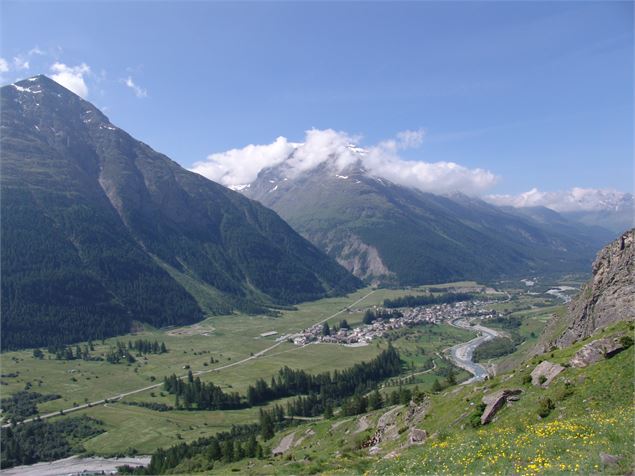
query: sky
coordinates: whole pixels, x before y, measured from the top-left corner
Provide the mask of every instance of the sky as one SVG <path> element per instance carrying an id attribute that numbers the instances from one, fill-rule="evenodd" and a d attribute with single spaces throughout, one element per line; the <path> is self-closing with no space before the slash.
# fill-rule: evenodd
<path id="1" fill-rule="evenodd" d="M 203 166 L 216 170 L 210 178 L 221 180 L 218 170 L 252 167 L 269 163 L 260 156 L 278 146 L 311 142 L 333 146 L 349 139 L 382 158 L 378 164 L 399 179 L 436 192 L 450 187 L 479 195 L 490 194 L 517 200 L 533 190 L 539 195 L 590 189 L 633 191 L 633 2 L 231 2 L 67 2 L 3 0 L 0 9 L 0 80 L 5 84 L 40 73 L 47 74 L 101 108 L 113 123 L 190 169 Z"/>

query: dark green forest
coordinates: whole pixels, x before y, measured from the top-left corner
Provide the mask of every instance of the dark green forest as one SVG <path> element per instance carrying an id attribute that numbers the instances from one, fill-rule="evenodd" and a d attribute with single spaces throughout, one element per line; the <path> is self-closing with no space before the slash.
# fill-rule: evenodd
<path id="1" fill-rule="evenodd" d="M 3 350 L 60 345 L 127 334 L 135 321 L 158 327 L 192 324 L 207 315 L 234 311 L 265 312 L 269 306 L 277 307 L 353 291 L 362 283 L 294 231 L 278 215 L 255 202 L 184 168 L 114 126 L 99 110 L 46 76 L 38 76 L 29 87 L 40 86 L 37 107 L 30 96 L 18 101 L 19 90 L 11 86 L 1 87 L 2 173 L 0 177 L 2 297 L 1 343 Z M 215 291 L 203 308 L 184 287 L 179 276 L 185 276 Z M 88 110 L 95 120 L 87 123 L 81 119 Z"/>
<path id="2" fill-rule="evenodd" d="M 82 449 L 78 441 L 100 434 L 104 431 L 100 421 L 84 416 L 79 417 L 62 419 L 51 423 L 43 421 L 37 421 L 23 424 L 13 427 L 1 428 L 1 434 L 2 444 L 0 450 L 0 467 L 7 468 L 20 465 L 31 464 L 42 461 L 51 461 L 64 458 L 80 452 Z"/>

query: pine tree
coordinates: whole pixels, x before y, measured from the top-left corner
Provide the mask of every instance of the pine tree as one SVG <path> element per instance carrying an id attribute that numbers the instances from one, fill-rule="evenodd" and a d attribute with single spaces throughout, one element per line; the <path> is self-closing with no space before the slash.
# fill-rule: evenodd
<path id="1" fill-rule="evenodd" d="M 221 459 L 222 455 L 220 444 L 216 438 L 212 438 L 208 449 L 207 454 L 208 459 L 213 460 L 217 460 Z"/>
<path id="2" fill-rule="evenodd" d="M 257 450 L 258 444 L 256 440 L 254 433 L 250 434 L 249 438 L 245 445 L 245 455 L 250 458 L 253 458 L 257 456 Z"/>
<path id="3" fill-rule="evenodd" d="M 221 450 L 222 448 L 223 461 L 226 463 L 230 463 L 234 461 L 235 460 L 234 451 L 234 445 L 233 440 L 229 439 L 225 441 L 224 441 Z"/>
<path id="4" fill-rule="evenodd" d="M 383 407 L 383 400 L 381 395 L 378 390 L 379 389 L 375 389 L 370 395 L 368 399 L 368 405 L 371 410 L 375 410 L 379 409 Z"/>
<path id="5" fill-rule="evenodd" d="M 274 424 L 273 420 L 268 412 L 261 410 L 260 417 L 261 437 L 266 441 L 270 439 L 274 436 Z"/>
<path id="6" fill-rule="evenodd" d="M 447 381 L 449 386 L 456 385 L 456 379 L 455 372 L 453 367 L 450 367 L 448 371 Z"/>
<path id="7" fill-rule="evenodd" d="M 330 401 L 329 401 L 325 404 L 324 409 L 324 417 L 325 419 L 329 419 L 333 417 L 333 407 Z"/>

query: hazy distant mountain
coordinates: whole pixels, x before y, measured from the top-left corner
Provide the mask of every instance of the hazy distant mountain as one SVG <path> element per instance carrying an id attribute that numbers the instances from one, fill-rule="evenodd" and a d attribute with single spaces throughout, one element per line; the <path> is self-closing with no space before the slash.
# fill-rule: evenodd
<path id="1" fill-rule="evenodd" d="M 256 181 L 240 189 L 243 193 L 274 209 L 305 237 L 324 250 L 357 276 L 369 280 L 378 279 L 407 285 L 465 279 L 486 279 L 537 272 L 585 271 L 596 250 L 612 237 L 607 231 L 573 223 L 554 212 L 550 218 L 538 220 L 527 211 L 519 212 L 513 209 L 504 209 L 464 195 L 439 196 L 400 186 L 368 173 L 360 161 L 343 169 L 338 168 L 336 158 L 332 157 L 314 168 L 300 173 L 284 164 L 261 171 Z"/>
<path id="2" fill-rule="evenodd" d="M 355 289 L 360 283 L 338 264 L 292 230 L 281 218 L 261 205 L 183 168 L 113 125 L 97 108 L 43 75 L 1 88 L 2 316 L 2 348 L 42 345 L 112 335 L 128 331 L 133 319 L 159 326 L 195 322 L 206 312 L 226 312 L 235 308 L 251 310 L 270 305 L 284 305 Z M 215 297 L 203 296 L 202 287 L 212 292 Z"/>
<path id="3" fill-rule="evenodd" d="M 617 235 L 635 226 L 635 208 L 632 194 L 626 194 L 623 201 L 613 207 L 597 210 L 589 210 L 562 212 L 562 215 L 571 220 L 580 223 L 591 226 L 599 226 L 612 231 Z"/>
<path id="4" fill-rule="evenodd" d="M 486 199 L 496 205 L 517 207 L 520 211 L 538 207 L 546 207 L 559 213 L 571 221 L 591 226 L 601 227 L 610 230 L 617 236 L 635 225 L 635 204 L 633 194 L 611 190 L 584 188 L 575 188 L 566 191 L 550 192 L 543 192 L 535 188 L 527 192 L 517 195 L 490 195 Z"/>

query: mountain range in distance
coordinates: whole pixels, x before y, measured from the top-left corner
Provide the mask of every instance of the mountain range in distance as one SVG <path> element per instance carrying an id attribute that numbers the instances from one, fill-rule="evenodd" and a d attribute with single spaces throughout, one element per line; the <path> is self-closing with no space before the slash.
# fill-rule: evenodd
<path id="1" fill-rule="evenodd" d="M 127 333 L 137 320 L 158 327 L 193 323 L 207 315 L 234 312 L 262 313 L 299 302 L 350 292 L 366 282 L 387 285 L 409 285 L 439 283 L 466 279 L 489 280 L 548 272 L 586 272 L 595 252 L 615 235 L 605 228 L 584 224 L 545 208 L 500 207 L 462 194 L 446 196 L 424 193 L 369 174 L 361 160 L 340 169 L 332 157 L 309 170 L 290 176 L 285 163 L 262 171 L 253 183 L 236 192 L 187 170 L 112 124 L 96 107 L 45 76 L 37 76 L 1 88 L 2 168 L 1 180 L 2 284 L 2 348 L 16 348 L 60 344 Z"/>
<path id="2" fill-rule="evenodd" d="M 359 160 L 342 168 L 337 157 L 330 157 L 315 167 L 299 173 L 291 168 L 287 161 L 261 171 L 254 182 L 240 188 L 241 192 L 275 210 L 298 231 L 358 277 L 365 280 L 402 285 L 411 285 L 469 279 L 489 279 L 535 273 L 585 271 L 597 251 L 616 235 L 613 231 L 599 226 L 581 223 L 545 207 L 516 208 L 496 206 L 483 200 L 458 193 L 442 196 L 399 185 L 369 173 L 363 164 L 364 150 L 352 145 L 347 153 L 358 154 Z"/>

